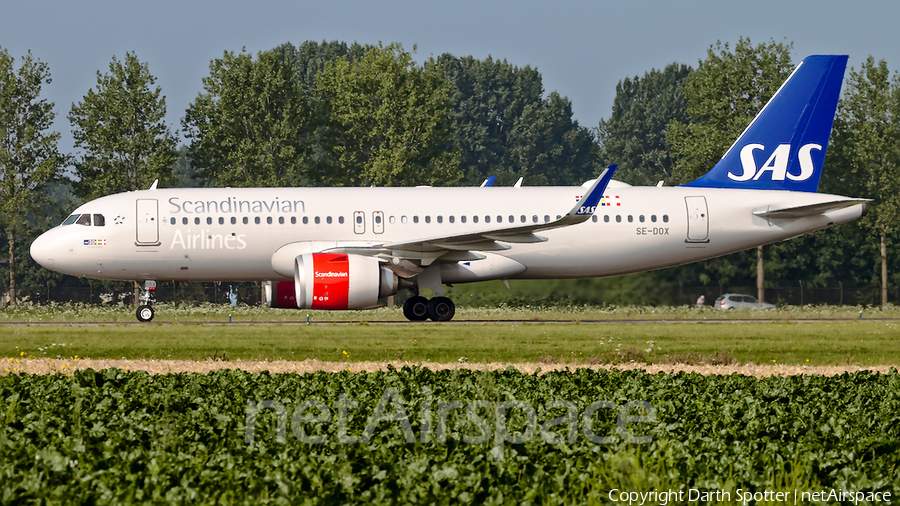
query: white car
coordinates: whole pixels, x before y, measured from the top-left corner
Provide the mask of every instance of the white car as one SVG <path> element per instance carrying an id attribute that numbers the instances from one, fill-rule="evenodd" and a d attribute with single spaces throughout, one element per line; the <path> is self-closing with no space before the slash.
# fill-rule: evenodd
<path id="1" fill-rule="evenodd" d="M 712 308 L 716 310 L 741 309 L 774 309 L 777 307 L 773 304 L 762 302 L 751 296 L 742 294 L 724 294 L 717 298 Z"/>

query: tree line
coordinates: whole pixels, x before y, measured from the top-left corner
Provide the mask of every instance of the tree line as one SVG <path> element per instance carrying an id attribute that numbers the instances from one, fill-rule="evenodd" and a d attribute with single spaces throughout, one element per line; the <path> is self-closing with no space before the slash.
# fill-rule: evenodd
<path id="1" fill-rule="evenodd" d="M 497 176 L 497 185 L 510 185 L 522 176 L 528 185 L 576 185 L 592 177 L 606 164 L 619 163 L 618 179 L 637 185 L 676 184 L 691 181 L 712 167 L 794 68 L 788 43 L 755 44 L 743 38 L 734 45 L 715 43 L 696 68 L 676 63 L 619 82 L 611 116 L 592 129 L 577 123 L 569 99 L 545 90 L 538 69 L 514 66 L 503 60 L 445 54 L 416 63 L 413 54 L 398 44 L 369 45 L 308 41 L 296 46 L 289 43 L 255 54 L 228 51 L 210 62 L 210 72 L 180 121 L 184 145 L 165 123 L 166 99 L 147 65 L 132 52 L 112 59 L 106 72 L 96 71 L 97 83 L 68 111 L 77 153 L 59 153 L 57 132 L 53 132 L 54 105 L 41 97 L 41 87 L 51 79 L 48 67 L 28 53 L 18 60 L 0 47 L 0 226 L 8 255 L 6 289 L 15 301 L 17 291 L 36 299 L 55 286 L 83 286 L 86 282 L 37 267 L 27 253 L 31 240 L 81 202 L 112 193 L 146 188 L 157 178 L 162 186 L 355 186 L 478 185 L 486 176 Z M 885 62 L 869 58 L 859 70 L 851 69 L 846 80 L 819 190 L 873 199 L 869 215 L 858 222 L 750 251 L 648 274 L 647 291 L 662 285 L 742 285 L 756 277 L 758 261 L 765 260 L 765 284 L 799 279 L 818 287 L 838 280 L 853 286 L 883 285 L 883 298 L 900 279 L 886 270 L 894 238 L 900 144 L 898 77 L 890 73 Z M 114 289 L 122 283 L 94 282 L 99 288 Z"/>

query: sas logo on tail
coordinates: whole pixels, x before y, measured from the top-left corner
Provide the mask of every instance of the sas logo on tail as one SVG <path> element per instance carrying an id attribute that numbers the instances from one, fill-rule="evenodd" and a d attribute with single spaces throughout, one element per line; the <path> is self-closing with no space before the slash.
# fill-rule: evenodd
<path id="1" fill-rule="evenodd" d="M 748 144 L 741 149 L 740 158 L 743 170 L 741 174 L 727 173 L 728 177 L 732 180 L 742 182 L 752 180 L 757 181 L 767 172 L 771 172 L 771 181 L 783 181 L 787 178 L 792 181 L 806 181 L 814 174 L 815 170 L 811 155 L 812 150 L 822 151 L 822 146 L 818 144 L 807 144 L 800 147 L 798 154 L 800 173 L 795 175 L 787 170 L 791 152 L 791 144 L 780 144 L 761 167 L 757 167 L 753 152 L 758 150 L 765 151 L 765 146 L 761 144 Z"/>

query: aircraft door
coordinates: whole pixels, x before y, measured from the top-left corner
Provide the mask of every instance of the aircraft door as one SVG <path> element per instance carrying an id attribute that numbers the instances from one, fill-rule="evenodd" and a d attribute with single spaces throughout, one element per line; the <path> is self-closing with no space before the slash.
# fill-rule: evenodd
<path id="1" fill-rule="evenodd" d="M 155 199 L 136 199 L 136 246 L 159 246 L 158 201 Z"/>
<path id="2" fill-rule="evenodd" d="M 708 209 L 705 197 L 701 196 L 693 196 L 691 197 L 685 197 L 686 206 L 688 215 L 687 238 L 685 242 L 690 243 L 709 243 L 709 230 Z"/>
<path id="3" fill-rule="evenodd" d="M 373 229 L 374 233 L 379 234 L 384 233 L 384 213 L 380 211 L 374 211 L 373 214 Z"/>
<path id="4" fill-rule="evenodd" d="M 356 211 L 353 216 L 354 226 L 354 232 L 357 234 L 361 234 L 365 233 L 365 213 L 361 211 Z"/>

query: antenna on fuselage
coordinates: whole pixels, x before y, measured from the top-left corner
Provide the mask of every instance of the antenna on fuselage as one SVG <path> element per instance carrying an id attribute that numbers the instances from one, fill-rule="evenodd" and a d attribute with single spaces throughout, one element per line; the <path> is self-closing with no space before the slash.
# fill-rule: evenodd
<path id="1" fill-rule="evenodd" d="M 159 179 L 155 179 L 154 181 L 148 189 L 151 190 L 157 190 Z"/>

